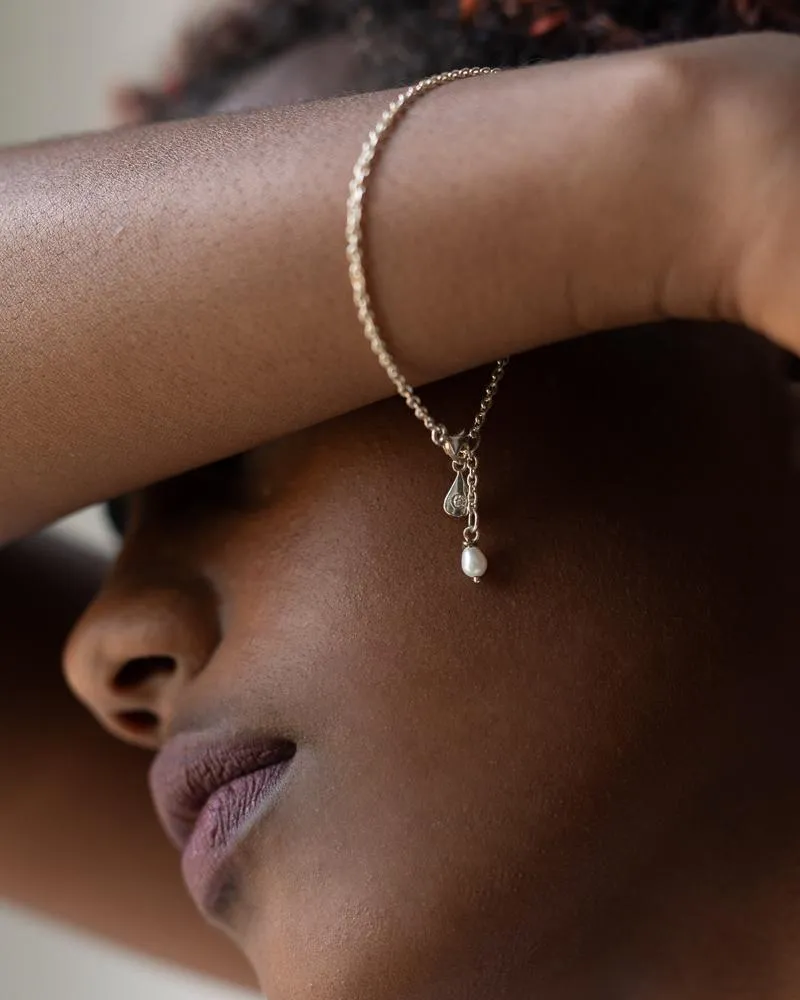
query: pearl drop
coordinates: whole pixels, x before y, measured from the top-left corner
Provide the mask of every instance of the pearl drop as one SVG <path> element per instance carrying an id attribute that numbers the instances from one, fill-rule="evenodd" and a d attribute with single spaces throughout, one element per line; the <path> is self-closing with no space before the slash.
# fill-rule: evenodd
<path id="1" fill-rule="evenodd" d="M 468 546 L 462 550 L 461 561 L 462 570 L 467 576 L 477 580 L 484 575 L 488 566 L 488 562 L 486 557 L 482 551 L 476 546 Z"/>

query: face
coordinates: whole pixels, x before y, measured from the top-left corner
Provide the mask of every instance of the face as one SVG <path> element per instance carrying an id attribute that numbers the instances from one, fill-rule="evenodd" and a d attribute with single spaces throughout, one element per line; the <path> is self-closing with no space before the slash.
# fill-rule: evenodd
<path id="1" fill-rule="evenodd" d="M 602 942 L 633 920 L 641 903 L 620 891 L 692 856 L 692 836 L 676 833 L 703 788 L 725 784 L 799 691 L 793 674 L 798 629 L 787 609 L 797 606 L 797 480 L 791 464 L 787 391 L 776 355 L 741 330 L 662 327 L 567 344 L 512 362 L 480 447 L 482 541 L 491 566 L 479 587 L 460 572 L 460 527 L 440 509 L 453 473 L 400 401 L 390 400 L 136 495 L 123 552 L 104 590 L 76 628 L 64 657 L 70 685 L 111 731 L 145 746 L 165 748 L 152 778 L 157 805 L 173 837 L 184 847 L 184 873 L 200 908 L 241 944 L 271 999 L 529 997 L 533 988 L 591 978 Z M 448 381 L 424 391 L 431 408 L 453 428 L 465 422 L 480 396 L 483 374 Z M 244 85 L 242 104 L 283 102 L 276 80 L 311 79 L 315 97 L 322 84 L 295 55 Z"/>

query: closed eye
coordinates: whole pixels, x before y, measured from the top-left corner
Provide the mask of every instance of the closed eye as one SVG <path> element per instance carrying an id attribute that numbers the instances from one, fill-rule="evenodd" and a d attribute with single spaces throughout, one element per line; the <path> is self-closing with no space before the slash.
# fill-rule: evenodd
<path id="1" fill-rule="evenodd" d="M 244 454 L 240 453 L 153 485 L 163 509 L 174 512 L 174 508 L 190 509 L 193 503 L 234 506 L 241 488 L 240 480 L 244 470 Z M 130 523 L 134 494 L 125 494 L 107 501 L 105 506 L 106 514 L 117 534 L 123 538 Z"/>
<path id="2" fill-rule="evenodd" d="M 124 537 L 129 522 L 131 503 L 132 499 L 130 495 L 124 495 L 108 501 L 105 505 L 105 513 L 113 528 L 120 538 Z"/>

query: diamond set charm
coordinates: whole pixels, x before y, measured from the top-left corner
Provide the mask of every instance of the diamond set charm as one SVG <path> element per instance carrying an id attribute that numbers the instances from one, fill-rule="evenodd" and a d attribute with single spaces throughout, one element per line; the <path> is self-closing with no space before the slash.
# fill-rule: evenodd
<path id="1" fill-rule="evenodd" d="M 462 472 L 457 472 L 453 483 L 445 498 L 443 506 L 446 514 L 451 517 L 456 518 L 461 518 L 466 516 L 467 510 L 467 486 Z"/>

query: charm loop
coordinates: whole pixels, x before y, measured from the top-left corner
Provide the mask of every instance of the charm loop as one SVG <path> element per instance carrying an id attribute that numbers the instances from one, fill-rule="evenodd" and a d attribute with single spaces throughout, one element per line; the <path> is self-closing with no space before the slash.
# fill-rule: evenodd
<path id="1" fill-rule="evenodd" d="M 464 447 L 464 443 L 467 438 L 465 431 L 463 430 L 456 434 L 445 437 L 442 446 L 446 454 L 452 459 L 457 459 Z"/>

